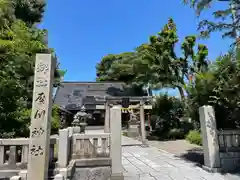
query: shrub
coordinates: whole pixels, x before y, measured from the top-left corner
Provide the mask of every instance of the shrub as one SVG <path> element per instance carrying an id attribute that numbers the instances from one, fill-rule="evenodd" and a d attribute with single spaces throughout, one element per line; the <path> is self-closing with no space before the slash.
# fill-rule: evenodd
<path id="1" fill-rule="evenodd" d="M 32 109 L 22 109 L 18 112 L 18 117 L 16 118 L 16 122 L 19 126 L 18 128 L 10 129 L 9 133 L 8 131 L 7 133 L 5 129 L 4 130 L 0 130 L 0 138 L 8 138 L 25 137 L 29 137 L 29 133 L 30 131 L 29 127 L 30 125 Z M 60 127 L 60 116 L 58 112 L 58 106 L 54 105 L 53 105 L 52 109 L 51 128 L 51 134 L 55 134 L 59 132 L 58 131 Z"/>
<path id="2" fill-rule="evenodd" d="M 60 116 L 58 112 L 58 107 L 57 105 L 53 105 L 52 110 L 51 126 L 51 134 L 57 134 L 60 127 Z"/>
<path id="3" fill-rule="evenodd" d="M 0 131 L 0 138 L 7 139 L 16 137 L 15 136 L 15 132 L 6 132 Z"/>
<path id="4" fill-rule="evenodd" d="M 150 120 L 150 124 L 153 130 L 157 129 L 156 128 L 156 125 L 158 117 L 157 115 L 151 115 Z"/>
<path id="5" fill-rule="evenodd" d="M 239 59 L 240 52 L 238 48 L 237 51 L 233 50 L 223 56 L 221 56 L 209 67 L 208 71 L 203 73 L 199 73 L 196 75 L 194 83 L 190 84 L 187 88 L 188 96 L 187 95 L 188 114 L 192 119 L 194 121 L 195 127 L 200 128 L 199 113 L 199 107 L 206 105 L 210 105 L 214 107 L 215 114 L 217 123 L 217 128 L 222 129 L 234 129 L 240 127 L 240 103 L 239 105 L 240 97 L 240 63 Z"/>
<path id="6" fill-rule="evenodd" d="M 167 134 L 167 138 L 170 139 L 174 140 L 175 139 L 184 139 L 185 133 L 184 135 L 184 130 L 183 129 L 179 129 L 175 128 L 170 130 L 169 131 Z"/>
<path id="7" fill-rule="evenodd" d="M 202 138 L 200 132 L 196 130 L 191 130 L 193 131 L 190 131 L 186 137 L 186 140 L 190 142 L 191 144 L 202 145 Z"/>
<path id="8" fill-rule="evenodd" d="M 180 128 L 180 119 L 183 117 L 184 113 L 184 105 L 182 101 L 181 103 L 181 100 L 175 97 L 167 96 L 169 95 L 165 94 L 163 95 L 159 95 L 156 99 L 154 104 L 153 105 L 153 109 L 152 111 L 155 116 L 154 119 L 157 119 L 156 127 L 158 130 L 156 131 L 162 131 L 167 132 L 171 129 L 178 128 Z M 158 116 L 158 118 L 155 117 Z M 161 130 L 158 129 L 160 128 Z"/>
<path id="9" fill-rule="evenodd" d="M 194 128 L 194 127 L 193 123 L 186 121 L 182 121 L 180 122 L 181 126 L 180 124 L 180 129 L 183 129 L 184 133 L 184 134 L 188 134 L 190 130 L 193 130 Z"/>
<path id="10" fill-rule="evenodd" d="M 145 126 L 145 131 L 150 131 L 150 127 L 149 126 Z"/>

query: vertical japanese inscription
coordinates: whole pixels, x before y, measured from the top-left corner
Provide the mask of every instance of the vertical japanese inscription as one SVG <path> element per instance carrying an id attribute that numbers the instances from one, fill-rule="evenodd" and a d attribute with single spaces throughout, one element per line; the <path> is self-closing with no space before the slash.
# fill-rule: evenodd
<path id="1" fill-rule="evenodd" d="M 42 146 L 38 145 L 32 145 L 31 149 L 30 150 L 31 155 L 36 156 L 38 156 L 43 155 L 44 149 L 43 150 Z"/>
<path id="2" fill-rule="evenodd" d="M 38 65 L 37 63 L 37 68 L 36 72 L 38 73 L 42 73 L 46 74 L 49 70 L 49 68 L 48 64 L 46 64 L 42 62 L 41 61 Z"/>
<path id="3" fill-rule="evenodd" d="M 53 67 L 52 59 L 50 54 L 38 54 L 36 58 L 34 87 L 33 96 L 32 116 L 31 123 L 31 130 L 29 148 L 28 173 L 28 180 L 42 180 L 46 179 L 48 166 L 49 147 L 50 139 L 50 128 L 51 123 L 49 117 L 51 117 L 52 107 L 52 79 L 54 74 Z"/>
<path id="4" fill-rule="evenodd" d="M 36 102 L 41 104 L 45 104 L 46 98 L 45 94 L 43 93 L 45 92 L 39 92 L 41 93 L 37 93 L 37 97 L 35 101 Z"/>
<path id="5" fill-rule="evenodd" d="M 37 77 L 36 83 L 36 87 L 47 87 L 48 86 L 48 82 L 45 78 L 41 77 Z"/>
<path id="6" fill-rule="evenodd" d="M 31 137 L 34 137 L 32 138 L 37 137 L 38 137 L 42 135 L 44 133 L 44 129 L 41 127 L 39 128 L 33 128 Z"/>
<path id="7" fill-rule="evenodd" d="M 35 113 L 34 114 L 34 119 L 39 120 L 43 119 L 46 113 L 46 111 L 42 109 L 37 109 Z"/>

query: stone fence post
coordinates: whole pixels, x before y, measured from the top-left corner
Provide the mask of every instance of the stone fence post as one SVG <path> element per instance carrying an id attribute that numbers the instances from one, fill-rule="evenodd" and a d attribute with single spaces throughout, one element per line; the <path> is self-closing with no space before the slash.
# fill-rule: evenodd
<path id="1" fill-rule="evenodd" d="M 217 131 L 215 115 L 214 110 L 212 106 L 203 106 L 199 108 L 200 119 L 201 127 L 202 141 L 203 145 L 204 157 L 204 168 L 211 171 L 215 171 L 219 169 L 220 167 L 220 160 L 219 147 Z"/>
<path id="2" fill-rule="evenodd" d="M 69 155 L 68 157 L 69 151 L 69 130 L 67 129 L 63 129 L 59 130 L 59 141 L 58 158 L 58 164 L 60 168 L 66 168 L 68 164 L 68 159 Z"/>
<path id="3" fill-rule="evenodd" d="M 121 121 L 121 108 L 115 106 L 110 109 L 110 130 L 111 134 L 110 141 L 110 155 L 112 159 L 112 169 L 111 180 L 122 180 L 123 178 L 122 156 L 121 138 L 122 134 L 121 132 L 122 128 Z"/>
<path id="4" fill-rule="evenodd" d="M 110 116 L 109 118 L 110 114 L 110 107 L 107 101 L 105 104 L 105 118 L 104 127 L 104 131 L 105 133 L 109 133 L 110 129 L 110 122 L 109 120 Z"/>

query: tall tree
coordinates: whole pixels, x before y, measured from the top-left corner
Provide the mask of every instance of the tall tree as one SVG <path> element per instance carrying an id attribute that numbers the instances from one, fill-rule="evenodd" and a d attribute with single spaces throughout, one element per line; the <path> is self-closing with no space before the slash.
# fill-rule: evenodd
<path id="1" fill-rule="evenodd" d="M 96 80 L 99 81 L 103 81 L 114 80 L 112 79 L 108 76 L 110 72 L 109 73 L 112 64 L 113 62 L 118 60 L 118 59 L 117 55 L 111 54 L 108 55 L 103 57 L 100 63 L 97 63 L 96 68 L 96 76 L 97 76 Z"/>
<path id="2" fill-rule="evenodd" d="M 124 53 L 115 55 L 114 54 L 110 54 L 104 57 L 103 58 L 100 62 L 101 63 L 97 63 L 96 68 L 97 81 L 115 81 L 132 82 L 132 80 L 134 76 L 132 68 L 133 68 L 133 61 L 131 61 L 134 54 L 135 53 L 129 52 Z"/>
<path id="3" fill-rule="evenodd" d="M 12 0 L 13 7 L 15 11 L 14 13 L 17 19 L 20 19 L 29 25 L 33 25 L 33 24 L 41 22 L 43 15 L 45 6 L 46 6 L 45 0 Z"/>
<path id="4" fill-rule="evenodd" d="M 137 76 L 135 77 L 142 77 L 144 81 L 150 83 L 152 87 L 158 89 L 164 87 L 177 88 L 182 98 L 184 98 L 185 83 L 189 83 L 193 76 L 195 72 L 201 71 L 207 68 L 207 63 L 206 59 L 208 52 L 206 46 L 202 45 L 198 45 L 198 49 L 195 53 L 194 48 L 196 45 L 196 40 L 195 36 L 187 36 L 182 44 L 181 48 L 183 52 L 183 57 L 178 57 L 175 52 L 176 45 L 179 41 L 177 34 L 177 29 L 173 19 L 169 19 L 168 23 L 164 27 L 156 36 L 150 36 L 150 42 L 141 46 L 138 50 L 139 57 L 135 63 Z M 140 68 L 140 66 L 144 68 Z"/>
<path id="5" fill-rule="evenodd" d="M 0 0 L 0 20 L 5 22 L 0 23 L 2 24 L 0 25 L 9 25 L 8 23 L 12 22 L 17 19 L 24 21 L 27 24 L 25 25 L 31 26 L 37 23 L 41 22 L 46 4 L 44 0 Z"/>
<path id="6" fill-rule="evenodd" d="M 119 80 L 129 83 L 136 84 L 143 86 L 148 86 L 149 84 L 151 88 L 158 89 L 165 87 L 178 88 L 179 91 L 182 98 L 184 98 L 184 92 L 186 80 L 192 79 L 193 75 L 198 71 L 206 69 L 208 64 L 206 60 L 208 53 L 206 46 L 199 44 L 197 52 L 193 51 L 196 44 L 196 38 L 193 36 L 187 36 L 182 45 L 183 57 L 178 57 L 175 52 L 175 47 L 179 40 L 177 34 L 177 29 L 173 19 L 169 19 L 168 23 L 164 27 L 157 35 L 150 37 L 148 43 L 143 44 L 136 48 L 134 52 L 123 53 L 119 55 L 111 55 L 104 58 L 102 60 L 97 66 L 97 70 L 98 78 L 106 79 Z"/>
<path id="7" fill-rule="evenodd" d="M 188 86 L 188 90 L 189 94 L 188 99 L 188 112 L 193 121 L 197 122 L 198 127 L 200 127 L 199 118 L 199 107 L 208 104 L 214 107 L 217 123 L 218 128 L 229 129 L 240 128 L 240 122 L 239 120 L 240 116 L 240 103 L 239 105 L 240 97 L 240 63 L 239 58 L 240 53 L 239 49 L 235 50 L 235 49 L 230 51 L 226 54 L 217 58 L 216 61 L 211 64 L 207 72 L 200 73 L 196 75 L 196 79 L 194 84 Z"/>
<path id="8" fill-rule="evenodd" d="M 139 83 L 134 83 L 135 73 L 134 75 L 133 66 L 134 52 L 128 52 L 116 55 L 110 54 L 104 57 L 103 58 L 100 62 L 101 63 L 97 63 L 96 68 L 97 81 L 110 81 L 125 82 L 126 84 L 124 88 L 125 88 L 125 92 L 134 96 L 139 96 L 146 95 L 146 93 L 144 89 L 143 88 L 143 84 Z"/>
<path id="9" fill-rule="evenodd" d="M 201 20 L 199 24 L 198 28 L 201 32 L 201 36 L 204 37 L 209 37 L 209 35 L 213 32 L 219 31 L 222 32 L 222 37 L 240 38 L 238 37 L 240 34 L 236 34 L 240 29 L 240 16 L 239 12 L 240 8 L 240 0 L 216 0 L 218 1 L 210 0 L 183 0 L 185 4 L 189 4 L 192 8 L 194 8 L 197 15 L 200 16 L 203 10 L 211 8 L 212 4 L 215 3 L 220 3 L 225 5 L 225 9 L 221 10 L 214 11 L 212 14 L 215 20 L 215 21 L 210 20 L 210 18 L 208 19 Z"/>
<path id="10" fill-rule="evenodd" d="M 51 53 L 56 61 L 57 59 L 53 49 L 49 48 L 45 41 L 46 35 L 46 30 L 38 29 L 34 24 L 40 21 L 42 15 L 34 1 L 16 1 L 0 0 L 0 22 L 2 22 L 0 25 L 0 129 L 6 132 L 14 132 L 17 134 L 21 134 L 25 131 L 30 119 L 29 114 L 31 106 L 33 85 L 34 73 L 35 59 L 36 53 Z M 58 68 L 58 65 L 55 70 L 56 86 L 58 86 L 63 74 Z M 24 12 L 30 10 L 31 8 L 31 13 L 15 13 L 18 12 Z M 26 3 L 18 6 L 17 3 Z M 37 16 L 33 14 L 40 14 Z"/>

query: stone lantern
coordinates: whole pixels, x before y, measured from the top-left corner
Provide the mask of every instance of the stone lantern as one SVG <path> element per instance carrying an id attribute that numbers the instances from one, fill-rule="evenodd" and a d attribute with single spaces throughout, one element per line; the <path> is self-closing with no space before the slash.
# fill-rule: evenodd
<path id="1" fill-rule="evenodd" d="M 89 119 L 93 119 L 92 115 L 88 113 L 86 113 L 86 111 L 85 106 L 82 106 L 80 110 L 80 111 L 75 114 L 74 119 L 72 123 L 73 126 L 76 127 L 80 127 L 80 133 L 85 133 L 85 129 L 87 125 L 87 120 Z"/>

